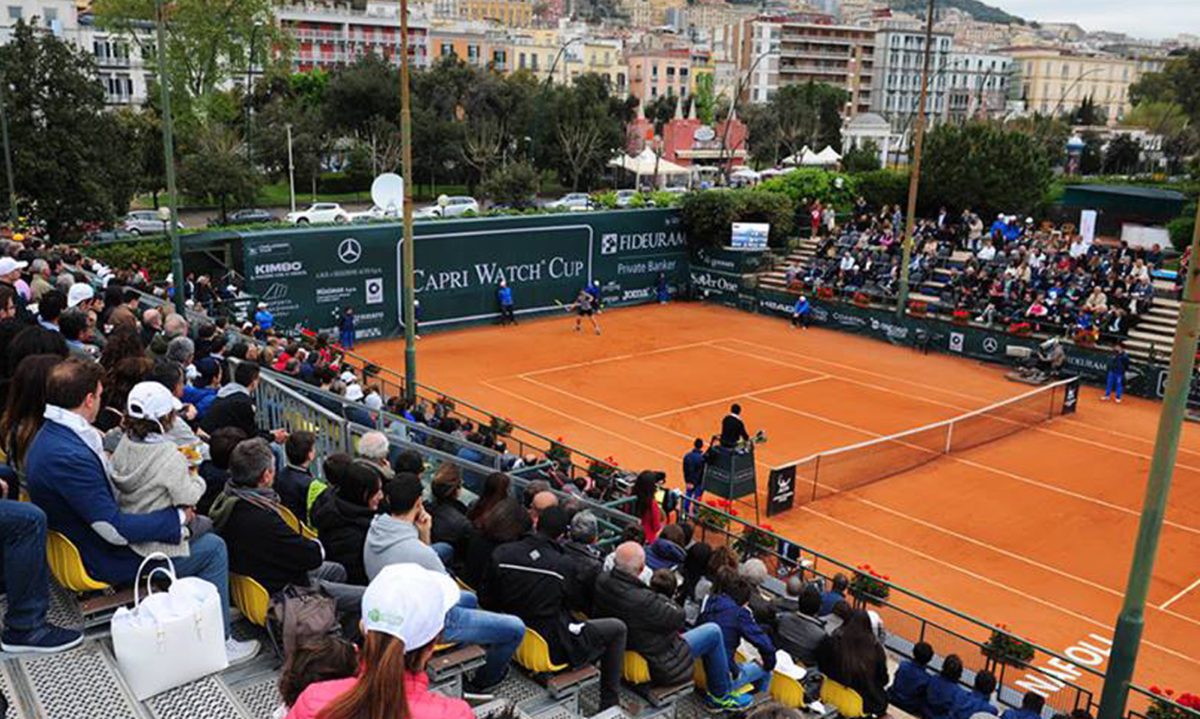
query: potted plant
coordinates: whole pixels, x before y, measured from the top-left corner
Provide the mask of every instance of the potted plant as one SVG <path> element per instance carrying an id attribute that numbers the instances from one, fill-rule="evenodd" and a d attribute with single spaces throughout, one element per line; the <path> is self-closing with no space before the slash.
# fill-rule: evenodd
<path id="1" fill-rule="evenodd" d="M 1200 696 L 1185 692 L 1176 696 L 1173 689 L 1162 689 L 1157 686 L 1150 686 L 1150 692 L 1156 696 L 1146 714 L 1147 719 L 1194 719 L 1195 715 L 1187 710 L 1194 712 L 1200 712 Z"/>
<path id="2" fill-rule="evenodd" d="M 1028 665 L 1034 655 L 1035 651 L 1032 644 L 1008 632 L 1007 626 L 999 623 L 993 630 L 988 640 L 982 647 L 981 651 L 983 655 L 993 662 L 1020 668 Z"/>
<path id="3" fill-rule="evenodd" d="M 869 564 L 858 565 L 849 587 L 852 596 L 861 601 L 868 604 L 879 605 L 888 599 L 890 592 L 889 577 L 876 572 Z"/>
<path id="4" fill-rule="evenodd" d="M 952 314 L 952 321 L 958 325 L 967 325 L 970 320 L 970 312 L 964 308 L 959 307 L 954 310 Z"/>
<path id="5" fill-rule="evenodd" d="M 506 418 L 502 418 L 498 416 L 491 416 L 490 428 L 494 436 L 499 437 L 508 436 L 512 433 L 514 426 L 513 422 Z"/>
<path id="6" fill-rule="evenodd" d="M 925 317 L 928 311 L 928 306 L 927 302 L 919 300 L 910 300 L 909 305 L 909 314 L 918 317 Z"/>
<path id="7" fill-rule="evenodd" d="M 757 527 L 747 524 L 733 545 L 733 549 L 745 559 L 762 556 L 773 551 L 778 543 L 772 533 L 774 529 L 768 524 L 764 524 Z"/>
<path id="8" fill-rule="evenodd" d="M 870 299 L 868 295 L 860 291 L 856 291 L 852 298 L 853 305 L 864 308 L 869 307 L 870 303 Z"/>
<path id="9" fill-rule="evenodd" d="M 618 470 L 618 463 L 610 456 L 603 460 L 597 459 L 592 459 L 588 465 L 587 472 L 594 485 L 601 486 L 607 486 L 615 476 Z"/>
<path id="10" fill-rule="evenodd" d="M 571 450 L 566 446 L 562 437 L 558 437 L 556 440 L 552 441 L 550 446 L 545 455 L 547 459 L 554 462 L 564 469 L 570 465 L 571 459 Z"/>
<path id="11" fill-rule="evenodd" d="M 698 523 L 705 527 L 723 532 L 729 525 L 732 517 L 737 516 L 737 511 L 732 506 L 732 502 L 728 500 L 715 500 L 711 499 L 706 501 L 700 506 L 697 517 Z"/>

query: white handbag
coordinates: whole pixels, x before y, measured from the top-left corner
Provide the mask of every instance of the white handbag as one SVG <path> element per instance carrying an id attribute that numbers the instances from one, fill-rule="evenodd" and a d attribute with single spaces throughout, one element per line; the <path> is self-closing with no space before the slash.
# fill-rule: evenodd
<path id="1" fill-rule="evenodd" d="M 135 578 L 135 600 L 133 610 L 123 607 L 117 610 L 111 621 L 112 642 L 117 663 L 126 681 L 139 701 L 224 669 L 228 666 L 225 644 L 223 614 L 218 590 L 212 583 L 193 577 L 177 578 L 169 556 L 155 552 L 144 559 Z M 151 587 L 143 601 L 139 596 L 139 580 L 146 564 L 153 559 L 165 559 L 167 566 L 151 569 L 149 577 L 161 571 L 171 579 L 169 591 L 154 593 Z"/>

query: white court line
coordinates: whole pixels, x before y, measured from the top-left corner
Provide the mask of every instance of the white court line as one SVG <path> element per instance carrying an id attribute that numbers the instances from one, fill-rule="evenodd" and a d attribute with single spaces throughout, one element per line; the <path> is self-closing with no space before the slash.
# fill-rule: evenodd
<path id="1" fill-rule="evenodd" d="M 808 379 L 788 383 L 749 392 L 745 392 L 730 396 L 677 408 L 644 416 L 640 419 L 646 421 L 722 403 L 734 401 L 739 399 L 782 390 L 820 381 L 831 379 L 831 375 L 822 374 Z"/>
<path id="2" fill-rule="evenodd" d="M 630 353 L 581 362 L 565 364 L 497 378 L 493 378 L 493 381 L 518 377 L 522 378 L 600 364 L 656 354 L 661 353 L 708 346 L 709 341 L 703 341 L 660 348 L 637 353 Z"/>
<path id="3" fill-rule="evenodd" d="M 521 376 L 520 379 L 545 389 L 567 396 L 574 400 L 582 402 L 629 420 L 640 423 L 691 441 L 695 439 L 693 435 L 686 434 L 643 420 L 638 417 L 595 401 L 525 376 Z"/>
<path id="4" fill-rule="evenodd" d="M 1153 459 L 1150 455 L 1042 427 L 1030 427 L 1029 430 L 1058 437 L 1146 460 Z M 925 403 L 971 412 L 972 408 L 952 404 L 900 391 L 884 386 L 835 375 L 835 379 L 893 394 Z M 844 367 L 867 374 L 884 377 L 892 381 L 958 395 L 959 393 L 898 378 L 892 378 L 867 370 L 863 370 L 840 364 L 755 344 L 744 340 L 732 339 L 734 341 L 772 351 L 818 361 L 835 366 Z M 714 344 L 714 347 L 731 353 L 759 357 L 757 355 Z M 1193 466 L 1176 461 L 1176 467 L 1195 472 L 1200 473 L 1200 467 Z M 806 369 L 803 365 L 791 364 L 777 360 L 770 360 L 778 364 L 795 368 Z"/>
<path id="5" fill-rule="evenodd" d="M 1200 579 L 1197 579 L 1196 581 L 1159 606 L 1158 609 L 1165 611 L 1169 606 L 1199 586 L 1200 586 Z"/>
<path id="6" fill-rule="evenodd" d="M 567 419 L 600 432 L 614 437 L 624 442 L 673 460 L 679 460 L 680 458 L 652 446 L 641 443 L 624 435 L 586 421 L 574 415 L 561 411 L 537 401 L 498 386 L 487 380 L 481 380 L 481 384 L 493 390 L 533 405 L 543 410 Z"/>
<path id="7" fill-rule="evenodd" d="M 947 568 L 1054 610 L 1068 615 L 1084 622 L 1103 629 L 1110 633 L 1114 631 L 1112 627 L 1098 620 L 1032 594 L 1027 593 L 1011 586 L 915 549 L 910 546 L 880 536 L 855 525 L 816 511 L 806 506 L 798 509 L 893 547 L 900 549 Z M 1200 665 L 1200 660 L 1142 638 L 1142 643 L 1192 664 Z"/>

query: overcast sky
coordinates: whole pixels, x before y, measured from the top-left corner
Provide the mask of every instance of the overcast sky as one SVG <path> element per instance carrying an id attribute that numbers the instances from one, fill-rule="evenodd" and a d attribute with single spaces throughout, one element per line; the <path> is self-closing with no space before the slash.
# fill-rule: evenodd
<path id="1" fill-rule="evenodd" d="M 1200 32 L 1200 0 L 1141 0 L 1137 3 L 1126 0 L 984 0 L 1007 11 L 1027 19 L 1046 21 L 1074 22 L 1091 31 L 1104 30 L 1123 32 L 1135 37 L 1156 38 L 1172 37 L 1181 32 Z"/>

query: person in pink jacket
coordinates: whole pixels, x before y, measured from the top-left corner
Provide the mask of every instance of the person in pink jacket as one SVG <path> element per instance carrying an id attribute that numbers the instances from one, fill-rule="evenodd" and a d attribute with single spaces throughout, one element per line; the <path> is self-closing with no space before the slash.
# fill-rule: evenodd
<path id="1" fill-rule="evenodd" d="M 308 686 L 297 699 L 285 719 L 473 719 L 473 714 L 467 702 L 430 693 L 425 668 L 442 629 L 446 612 L 459 601 L 460 592 L 455 582 L 446 575 L 429 571 L 416 564 L 394 564 L 384 568 L 368 586 L 362 598 L 362 628 L 364 640 L 360 653 L 361 664 L 357 676 L 320 682 Z"/>

